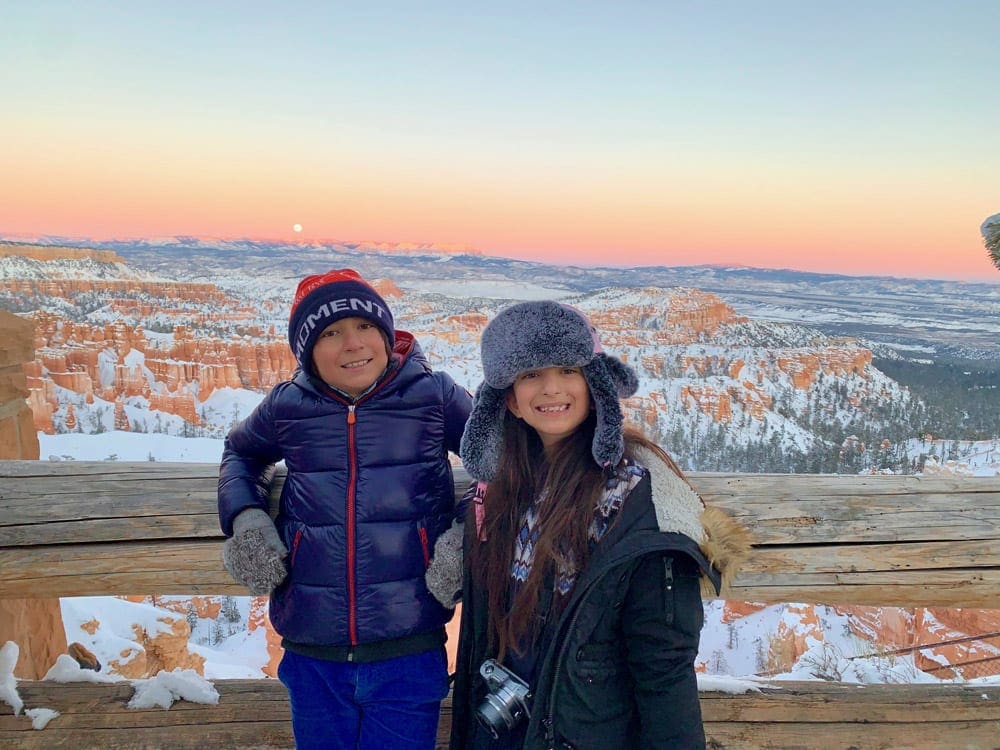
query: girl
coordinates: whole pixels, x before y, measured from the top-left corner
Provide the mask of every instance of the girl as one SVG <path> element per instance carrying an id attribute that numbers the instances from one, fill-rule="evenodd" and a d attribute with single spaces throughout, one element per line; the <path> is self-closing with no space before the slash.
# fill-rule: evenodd
<path id="1" fill-rule="evenodd" d="M 633 369 L 604 352 L 590 323 L 579 310 L 550 301 L 519 303 L 502 311 L 484 330 L 481 347 L 484 376 L 460 445 L 464 465 L 477 482 L 470 491 L 464 542 L 463 605 L 454 696 L 451 747 L 491 750 L 502 748 L 701 748 L 705 746 L 694 666 L 703 616 L 699 578 L 718 591 L 748 547 L 747 533 L 719 511 L 706 510 L 671 458 L 638 432 L 624 428 L 619 399 L 634 394 L 639 383 Z M 447 559 L 458 532 L 455 528 L 440 540 L 428 579 L 430 590 L 445 601 L 454 597 L 438 561 Z"/>

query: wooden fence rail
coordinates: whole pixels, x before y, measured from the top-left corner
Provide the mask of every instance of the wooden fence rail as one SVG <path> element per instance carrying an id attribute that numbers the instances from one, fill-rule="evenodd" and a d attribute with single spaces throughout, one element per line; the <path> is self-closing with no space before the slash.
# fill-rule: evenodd
<path id="1" fill-rule="evenodd" d="M 1000 482 L 995 478 L 800 475 L 691 474 L 690 480 L 709 505 L 721 507 L 750 527 L 756 544 L 752 558 L 738 577 L 727 598 L 752 601 L 1000 608 Z M 0 598 L 122 594 L 245 594 L 223 571 L 216 508 L 217 465 L 211 464 L 0 461 Z M 854 685 L 820 682 L 778 682 L 749 694 L 700 693 L 710 749 L 721 750 L 821 748 L 953 750 L 1000 750 L 1000 685 Z M 183 750 L 206 747 L 291 748 L 287 698 L 281 685 L 272 680 L 224 680 L 215 682 L 222 698 L 218 707 L 179 702 L 169 710 L 134 711 L 125 707 L 132 690 L 128 685 L 20 683 L 18 689 L 28 705 L 54 708 L 62 713 L 44 731 L 34 731 L 25 716 L 14 717 L 0 702 L 0 748 L 153 748 Z M 451 709 L 445 704 L 441 732 L 447 732 Z M 284 479 L 279 473 L 274 484 L 273 502 Z M 468 480 L 460 473 L 455 486 L 463 488 Z"/>
<path id="2" fill-rule="evenodd" d="M 689 478 L 708 504 L 723 508 L 752 530 L 756 550 L 735 583 L 728 598 L 752 601 L 1000 608 L 1000 480 L 989 478 L 887 476 L 692 474 Z M 210 464 L 0 461 L 0 598 L 117 594 L 245 593 L 227 575 L 221 564 L 221 537 L 216 514 L 217 467 Z M 284 479 L 280 473 L 275 480 L 273 501 Z M 455 482 L 464 489 L 467 479 L 462 475 Z"/>
<path id="3" fill-rule="evenodd" d="M 753 693 L 700 692 L 702 710 L 709 750 L 909 750 L 998 750 L 1000 746 L 1000 686 L 942 685 L 851 685 L 822 682 L 783 682 L 767 685 Z M 43 731 L 33 731 L 29 720 L 5 713 L 0 703 L 0 750 L 80 750 L 87 747 L 103 750 L 205 750 L 210 747 L 273 750 L 293 748 L 287 693 L 276 680 L 219 680 L 214 683 L 221 697 L 218 706 L 179 702 L 168 709 L 133 710 L 126 707 L 133 691 L 127 683 L 109 685 L 20 682 L 19 693 L 28 705 L 49 707 L 61 712 Z M 446 701 L 442 709 L 438 748 L 446 748 L 451 705 Z"/>

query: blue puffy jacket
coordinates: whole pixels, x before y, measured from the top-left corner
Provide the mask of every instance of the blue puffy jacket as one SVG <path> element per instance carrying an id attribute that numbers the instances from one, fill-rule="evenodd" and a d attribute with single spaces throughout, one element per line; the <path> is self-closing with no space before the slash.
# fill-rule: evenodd
<path id="1" fill-rule="evenodd" d="M 267 508 L 270 467 L 283 458 L 288 469 L 275 524 L 288 549 L 289 576 L 271 595 L 270 616 L 276 630 L 292 643 L 320 646 L 354 646 L 409 636 L 441 628 L 451 616 L 428 592 L 423 578 L 436 538 L 450 526 L 455 515 L 453 479 L 447 451 L 458 453 L 461 434 L 471 409 L 472 397 L 446 374 L 432 372 L 412 335 L 398 330 L 392 368 L 376 388 L 353 403 L 299 370 L 291 380 L 276 385 L 248 418 L 234 428 L 226 439 L 219 480 L 219 512 L 222 531 L 230 537 L 234 518 L 246 508 Z"/>

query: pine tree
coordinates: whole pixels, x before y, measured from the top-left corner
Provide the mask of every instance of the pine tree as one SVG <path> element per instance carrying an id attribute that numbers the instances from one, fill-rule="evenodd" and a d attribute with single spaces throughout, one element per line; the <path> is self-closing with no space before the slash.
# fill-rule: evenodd
<path id="1" fill-rule="evenodd" d="M 226 595 L 223 600 L 220 612 L 226 621 L 232 624 L 240 623 L 242 619 L 239 608 L 233 596 Z"/>
<path id="2" fill-rule="evenodd" d="M 188 603 L 186 617 L 191 633 L 193 633 L 198 623 L 199 618 L 193 604 L 190 600 Z"/>

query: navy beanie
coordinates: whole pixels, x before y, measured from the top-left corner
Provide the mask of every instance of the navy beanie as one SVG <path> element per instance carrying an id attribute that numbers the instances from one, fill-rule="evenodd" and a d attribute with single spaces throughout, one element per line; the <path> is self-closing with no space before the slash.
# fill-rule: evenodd
<path id="1" fill-rule="evenodd" d="M 312 350 L 320 334 L 330 325 L 343 318 L 358 317 L 366 319 L 377 325 L 385 333 L 390 351 L 395 343 L 393 317 L 389 307 L 377 291 L 356 272 L 350 269 L 337 269 L 322 274 L 308 276 L 299 283 L 290 312 L 288 337 L 290 346 L 300 366 L 308 372 L 312 372 Z"/>

